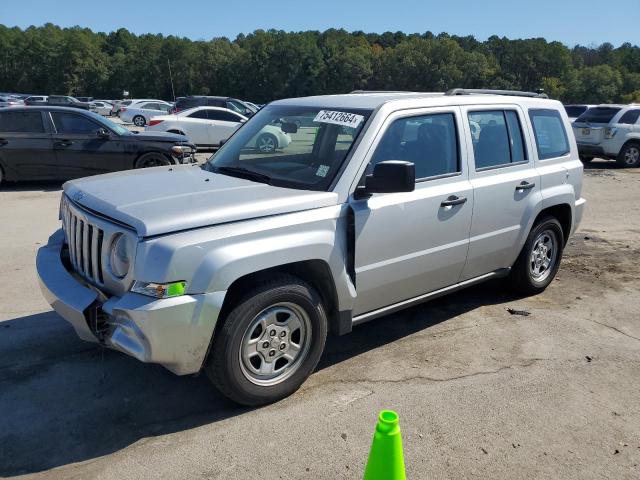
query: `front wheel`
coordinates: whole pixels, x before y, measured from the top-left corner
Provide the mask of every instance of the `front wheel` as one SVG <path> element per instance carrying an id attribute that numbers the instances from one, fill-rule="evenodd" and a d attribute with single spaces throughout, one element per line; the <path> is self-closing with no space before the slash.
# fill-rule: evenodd
<path id="1" fill-rule="evenodd" d="M 146 121 L 144 117 L 140 115 L 136 115 L 133 119 L 133 122 L 135 126 L 140 127 L 144 127 L 146 123 Z"/>
<path id="2" fill-rule="evenodd" d="M 327 332 L 327 319 L 320 297 L 312 287 L 296 277 L 282 274 L 260 285 L 237 302 L 227 314 L 220 329 L 215 333 L 209 358 L 205 367 L 208 377 L 224 395 L 238 403 L 250 406 L 257 406 L 274 402 L 286 397 L 295 392 L 316 367 L 324 348 Z"/>
<path id="3" fill-rule="evenodd" d="M 142 155 L 135 163 L 134 168 L 145 168 L 161 166 L 166 166 L 171 165 L 171 161 L 166 156 L 161 153 L 155 152 L 150 152 Z"/>
<path id="4" fill-rule="evenodd" d="M 523 248 L 512 268 L 511 275 L 512 284 L 516 291 L 526 295 L 533 295 L 541 292 L 551 283 L 559 268 L 562 256 L 564 243 L 562 227 L 556 218 L 549 216 L 545 216 L 538 220 L 530 232 Z"/>
<path id="5" fill-rule="evenodd" d="M 272 153 L 276 151 L 278 144 L 277 138 L 272 134 L 266 133 L 259 136 L 256 142 L 256 146 L 258 150 L 262 153 Z"/>
<path id="6" fill-rule="evenodd" d="M 640 144 L 635 143 L 631 143 L 623 147 L 618 156 L 617 161 L 618 164 L 623 167 L 640 167 Z"/>

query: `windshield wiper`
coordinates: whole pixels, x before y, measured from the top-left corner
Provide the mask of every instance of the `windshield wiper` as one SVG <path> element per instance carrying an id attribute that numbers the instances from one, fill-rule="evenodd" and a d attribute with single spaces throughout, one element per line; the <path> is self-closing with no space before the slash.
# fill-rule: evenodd
<path id="1" fill-rule="evenodd" d="M 248 169 L 244 167 L 230 166 L 214 166 L 214 173 L 230 174 L 229 175 L 256 181 L 258 182 L 270 184 L 272 178 L 267 175 L 257 172 Z"/>

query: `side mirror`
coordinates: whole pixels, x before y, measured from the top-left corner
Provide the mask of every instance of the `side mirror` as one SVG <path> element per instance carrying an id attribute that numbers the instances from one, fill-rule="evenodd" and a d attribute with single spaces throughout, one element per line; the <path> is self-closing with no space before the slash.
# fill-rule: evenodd
<path id="1" fill-rule="evenodd" d="M 365 186 L 360 186 L 356 191 L 358 198 L 362 198 L 375 193 L 385 193 L 410 192 L 415 190 L 415 165 L 411 162 L 396 160 L 388 160 L 375 164 L 373 174 L 365 176 Z"/>
<path id="2" fill-rule="evenodd" d="M 110 136 L 110 132 L 105 128 L 99 128 L 97 131 L 97 136 L 101 138 L 109 138 Z"/>
<path id="3" fill-rule="evenodd" d="M 285 133 L 295 134 L 298 130 L 298 128 L 296 124 L 291 122 L 283 122 L 281 125 L 281 130 Z"/>

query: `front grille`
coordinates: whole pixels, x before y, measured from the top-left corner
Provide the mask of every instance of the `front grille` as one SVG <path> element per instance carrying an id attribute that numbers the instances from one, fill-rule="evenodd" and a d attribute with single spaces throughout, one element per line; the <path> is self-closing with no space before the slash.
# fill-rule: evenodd
<path id="1" fill-rule="evenodd" d="M 100 284 L 104 283 L 102 263 L 102 255 L 104 236 L 104 231 L 96 226 L 89 223 L 83 218 L 74 214 L 71 209 L 65 208 L 63 214 L 65 215 L 64 222 L 65 231 L 69 249 L 70 259 L 74 269 L 77 273 L 94 282 Z"/>

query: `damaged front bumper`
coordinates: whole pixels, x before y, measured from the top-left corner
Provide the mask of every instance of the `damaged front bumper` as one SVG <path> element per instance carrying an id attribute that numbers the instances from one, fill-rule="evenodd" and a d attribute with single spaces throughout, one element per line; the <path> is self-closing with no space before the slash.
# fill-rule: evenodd
<path id="1" fill-rule="evenodd" d="M 75 276 L 63 262 L 64 233 L 59 229 L 49 240 L 47 245 L 38 250 L 36 264 L 39 281 L 43 295 L 56 312 L 71 324 L 80 338 L 86 341 L 99 343 L 132 356 L 143 362 L 159 363 L 177 375 L 193 374 L 200 370 L 205 359 L 226 292 L 188 295 L 164 299 L 155 299 L 139 294 L 128 292 L 120 297 L 114 296 L 107 298 L 96 289 Z"/>

